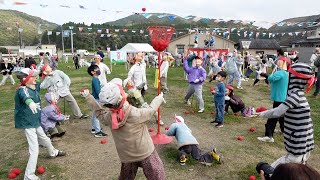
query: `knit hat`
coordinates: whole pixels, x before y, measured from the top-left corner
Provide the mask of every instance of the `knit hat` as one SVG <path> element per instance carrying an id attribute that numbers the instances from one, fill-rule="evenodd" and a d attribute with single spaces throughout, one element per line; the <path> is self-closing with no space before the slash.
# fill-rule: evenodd
<path id="1" fill-rule="evenodd" d="M 180 123 L 184 123 L 184 118 L 180 116 L 175 116 L 175 122 Z"/>
<path id="2" fill-rule="evenodd" d="M 308 93 L 312 87 L 315 82 L 315 77 L 313 74 L 312 68 L 308 65 L 304 63 L 294 63 L 288 71 L 290 73 L 289 77 L 289 81 L 288 90 L 289 92 L 295 90 L 293 89 L 298 89 L 303 90 L 307 84 L 306 94 L 307 93 Z"/>
<path id="3" fill-rule="evenodd" d="M 119 103 L 121 94 L 120 95 L 120 90 L 117 84 L 109 82 L 110 83 L 105 84 L 101 89 L 101 92 L 99 94 L 99 98 L 101 103 L 106 104 L 108 104 L 115 105 Z"/>

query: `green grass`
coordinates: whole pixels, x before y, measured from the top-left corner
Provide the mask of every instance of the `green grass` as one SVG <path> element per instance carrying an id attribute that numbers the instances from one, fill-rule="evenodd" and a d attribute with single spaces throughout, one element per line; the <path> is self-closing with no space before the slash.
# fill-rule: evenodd
<path id="1" fill-rule="evenodd" d="M 221 151 L 226 158 L 227 165 L 215 165 L 212 167 L 204 167 L 199 165 L 196 161 L 191 158 L 186 166 L 180 166 L 177 161 L 177 151 L 174 144 L 156 147 L 165 165 L 169 179 L 182 179 L 191 173 L 197 179 L 197 174 L 201 174 L 204 179 L 246 179 L 251 175 L 257 175 L 255 171 L 256 159 L 263 160 L 271 162 L 280 156 L 283 151 L 283 138 L 280 136 L 275 136 L 276 142 L 272 144 L 267 144 L 256 141 L 256 137 L 262 133 L 263 129 L 258 129 L 258 133 L 250 133 L 246 128 L 254 125 L 266 123 L 258 119 L 250 118 L 235 117 L 230 109 L 225 118 L 226 127 L 221 130 L 229 132 L 228 136 L 222 137 L 217 137 L 218 141 L 226 140 L 227 144 L 220 143 L 222 148 Z M 214 86 L 216 82 L 210 83 L 205 83 L 203 87 L 203 95 L 205 103 L 205 113 L 200 114 L 196 113 L 187 116 L 183 112 L 195 112 L 199 109 L 194 96 L 193 99 L 193 106 L 187 106 L 183 105 L 183 100 L 188 83 L 184 80 L 182 67 L 169 68 L 168 79 L 169 94 L 165 96 L 167 102 L 162 109 L 163 115 L 167 122 L 172 122 L 172 120 L 166 120 L 175 113 L 184 117 L 189 120 L 188 124 L 199 141 L 203 142 L 200 146 L 206 150 L 216 144 L 215 138 L 212 134 L 213 128 L 207 124 L 213 119 L 209 112 L 214 112 L 213 97 L 209 91 L 209 87 Z M 0 179 L 5 179 L 9 171 L 14 167 L 18 167 L 24 170 L 27 162 L 27 144 L 24 135 L 21 131 L 14 129 L 13 117 L 15 86 L 13 88 L 7 80 L 7 86 L 0 86 L 1 107 L 0 114 Z M 65 72 L 72 80 L 71 87 L 71 91 L 78 103 L 82 111 L 89 114 L 90 111 L 83 98 L 80 97 L 79 92 L 84 87 L 91 89 L 91 79 L 84 66 L 79 70 L 71 69 L 66 66 L 73 67 L 72 63 L 65 64 L 61 61 L 58 68 Z M 245 84 L 244 90 L 236 90 L 236 94 L 242 98 L 246 105 L 256 107 L 262 105 L 271 107 L 271 103 L 269 99 L 269 87 L 260 82 L 256 88 L 249 87 L 249 83 Z M 45 175 L 46 179 L 51 179 L 51 175 L 55 179 L 68 179 L 68 166 L 72 166 L 72 164 L 64 164 L 62 167 L 57 163 L 46 158 L 46 151 L 41 148 L 39 157 L 38 164 L 44 166 L 47 170 Z M 320 141 L 320 117 L 319 110 L 320 106 L 319 99 L 312 98 L 310 94 L 307 95 L 312 111 L 312 117 L 314 125 L 315 144 L 318 145 Z M 155 69 L 151 68 L 147 68 L 148 89 L 145 101 L 150 102 L 157 93 L 156 88 L 153 87 L 155 73 Z M 128 75 L 123 65 L 117 65 L 112 67 L 112 74 L 107 76 L 108 81 L 116 77 L 124 79 Z M 62 100 L 59 104 L 60 109 L 67 114 L 72 114 L 70 109 Z M 245 139 L 243 143 L 239 143 L 235 140 L 237 135 L 242 135 Z M 319 150 L 317 148 L 313 153 L 313 157 L 318 157 Z M 143 173 L 138 173 L 137 179 L 144 179 Z M 243 162 L 233 162 L 233 159 L 240 159 L 243 158 Z M 40 95 L 44 96 L 45 91 L 43 89 Z M 42 97 L 42 106 L 46 105 Z M 85 169 L 79 169 L 79 171 L 85 171 Z M 251 160 L 246 161 L 247 157 Z"/>

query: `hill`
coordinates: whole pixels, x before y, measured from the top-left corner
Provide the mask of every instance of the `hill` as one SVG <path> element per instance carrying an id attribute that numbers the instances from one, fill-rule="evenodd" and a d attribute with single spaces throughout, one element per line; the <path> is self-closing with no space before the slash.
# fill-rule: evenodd
<path id="1" fill-rule="evenodd" d="M 304 29 L 305 28 L 309 26 L 320 22 L 320 14 L 318 15 L 306 16 L 302 17 L 298 17 L 286 19 L 269 28 L 268 30 L 272 32 L 288 32 L 303 31 Z"/>
<path id="2" fill-rule="evenodd" d="M 35 45 L 39 43 L 39 39 L 41 38 L 41 35 L 38 35 L 38 23 L 42 24 L 41 25 L 41 30 L 51 30 L 57 27 L 57 24 L 49 22 L 38 17 L 32 16 L 25 13 L 13 10 L 0 10 L 0 45 L 7 45 L 5 46 L 12 45 L 19 45 L 19 39 L 18 28 L 16 24 L 18 21 L 20 28 L 24 29 L 23 30 L 22 35 L 24 45 Z"/>

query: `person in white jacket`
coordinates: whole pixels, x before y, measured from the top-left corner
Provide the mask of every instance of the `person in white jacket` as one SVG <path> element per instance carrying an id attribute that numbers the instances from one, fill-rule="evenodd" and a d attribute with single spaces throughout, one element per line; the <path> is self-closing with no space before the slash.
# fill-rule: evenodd
<path id="1" fill-rule="evenodd" d="M 163 93 L 167 93 L 169 90 L 167 86 L 167 75 L 169 67 L 168 55 L 164 55 L 162 60 L 160 64 L 160 79 L 161 89 Z"/>
<path id="2" fill-rule="evenodd" d="M 131 79 L 137 87 L 139 89 L 141 89 L 141 93 L 144 98 L 145 93 L 147 89 L 146 69 L 146 65 L 143 60 L 143 53 L 140 52 L 136 54 L 136 62 L 130 69 L 128 73 L 128 79 Z"/>
<path id="3" fill-rule="evenodd" d="M 101 56 L 97 54 L 98 55 L 94 55 L 96 56 L 94 57 L 96 65 L 99 66 L 100 71 L 101 73 L 98 77 L 98 78 L 100 82 L 101 87 L 102 87 L 107 84 L 107 80 L 106 76 L 107 74 L 111 74 L 111 72 L 108 66 L 102 62 L 100 61 L 102 60 Z"/>

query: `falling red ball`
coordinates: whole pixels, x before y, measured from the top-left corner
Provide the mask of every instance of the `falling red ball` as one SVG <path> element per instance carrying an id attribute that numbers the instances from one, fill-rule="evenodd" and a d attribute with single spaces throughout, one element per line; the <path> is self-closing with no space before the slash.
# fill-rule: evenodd
<path id="1" fill-rule="evenodd" d="M 165 127 L 165 130 L 169 130 L 170 127 Z"/>
<path id="2" fill-rule="evenodd" d="M 153 132 L 154 130 L 155 129 L 151 127 L 150 129 L 149 127 L 149 132 Z"/>
<path id="3" fill-rule="evenodd" d="M 143 6 L 142 11 L 145 12 L 146 10 L 145 6 L 144 8 Z"/>
<path id="4" fill-rule="evenodd" d="M 243 139 L 243 137 L 242 136 L 238 136 L 237 139 L 237 140 L 242 141 Z"/>
<path id="5" fill-rule="evenodd" d="M 11 171 L 11 173 L 13 173 L 17 175 L 18 176 L 21 172 L 22 171 L 18 168 L 13 168 Z"/>
<path id="6" fill-rule="evenodd" d="M 210 112 L 211 115 L 214 115 L 214 112 Z"/>
<path id="7" fill-rule="evenodd" d="M 13 179 L 17 177 L 17 175 L 16 174 L 11 172 L 12 173 L 9 173 L 7 177 L 9 178 L 7 179 Z"/>
<path id="8" fill-rule="evenodd" d="M 256 177 L 255 176 L 251 176 L 250 175 L 249 180 L 256 180 Z"/>
<path id="9" fill-rule="evenodd" d="M 255 128 L 251 127 L 250 130 L 251 132 L 255 132 Z"/>
<path id="10" fill-rule="evenodd" d="M 106 144 L 107 142 L 107 140 L 106 139 L 102 139 L 101 142 L 101 144 Z"/>
<path id="11" fill-rule="evenodd" d="M 40 165 L 37 169 L 37 171 L 39 174 L 43 174 L 45 172 L 45 168 L 41 166 Z"/>

